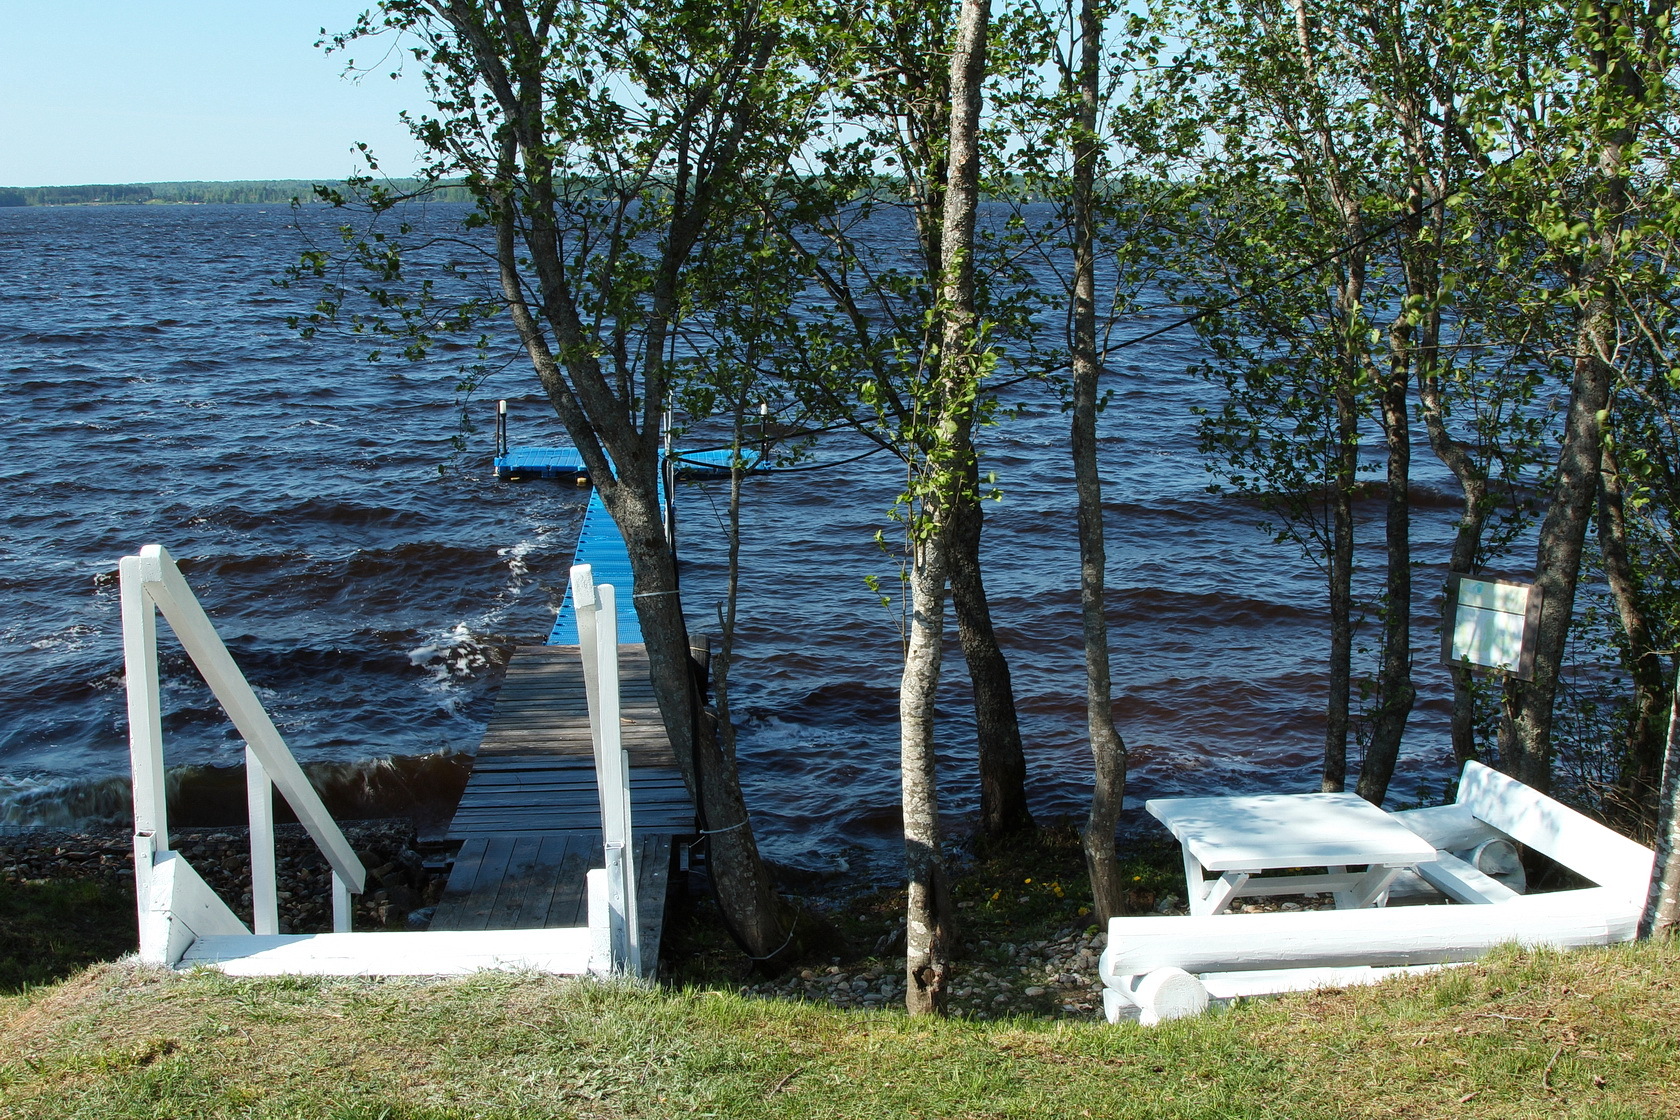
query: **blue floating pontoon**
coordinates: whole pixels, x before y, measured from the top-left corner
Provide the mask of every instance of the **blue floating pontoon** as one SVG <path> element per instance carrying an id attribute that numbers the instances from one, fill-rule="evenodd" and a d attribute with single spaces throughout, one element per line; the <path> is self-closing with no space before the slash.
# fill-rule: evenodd
<path id="1" fill-rule="evenodd" d="M 597 492 L 588 504 L 572 564 L 590 564 L 596 585 L 609 584 L 616 589 L 620 643 L 643 643 L 633 599 L 634 589 L 626 544 Z M 507 412 L 505 400 L 498 408 L 494 473 L 500 480 L 559 479 L 588 482 L 588 471 L 577 449 L 569 446 L 509 448 L 507 438 Z M 658 499 L 667 516 L 667 532 L 674 540 L 675 524 L 665 485 L 666 478 L 716 478 L 729 476 L 737 455 L 731 448 L 713 448 L 696 451 L 667 451 L 666 471 L 662 471 Z M 577 645 L 578 639 L 569 580 L 562 607 L 546 644 L 553 645 Z M 742 448 L 738 457 L 744 469 L 756 472 L 768 470 L 767 458 L 761 451 Z"/>
<path id="2" fill-rule="evenodd" d="M 617 598 L 618 638 L 621 645 L 644 642 L 634 605 L 632 572 L 625 542 L 597 492 L 592 495 L 586 511 L 572 563 L 592 566 L 593 581 L 596 585 L 609 584 L 614 587 Z M 578 645 L 579 641 L 570 585 L 568 581 L 563 603 L 547 641 L 548 645 Z"/>

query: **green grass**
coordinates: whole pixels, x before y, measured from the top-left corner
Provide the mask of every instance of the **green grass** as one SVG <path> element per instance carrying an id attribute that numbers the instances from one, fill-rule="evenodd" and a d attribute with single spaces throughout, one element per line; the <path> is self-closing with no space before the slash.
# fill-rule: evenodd
<path id="1" fill-rule="evenodd" d="M 29 986 L 61 979 L 96 961 L 112 959 L 137 948 L 135 904 L 132 890 L 90 880 L 34 880 L 19 882 L 0 880 L 0 994 L 14 994 Z"/>
<path id="2" fill-rule="evenodd" d="M 464 1117 L 1066 1117 L 1213 1118 L 1340 1117 L 1668 1117 L 1680 1113 L 1680 960 L 1671 947 L 1643 945 L 1565 955 L 1503 951 L 1481 966 L 1344 993 L 1314 993 L 1255 1003 L 1157 1028 L 1032 1020 L 996 1022 L 912 1020 L 896 1012 L 844 1013 L 813 1005 L 752 1002 L 715 990 L 653 991 L 528 976 L 483 976 L 448 982 L 241 980 L 102 965 L 67 981 L 0 1001 L 0 1117 L 238 1117 L 447 1118 Z"/>

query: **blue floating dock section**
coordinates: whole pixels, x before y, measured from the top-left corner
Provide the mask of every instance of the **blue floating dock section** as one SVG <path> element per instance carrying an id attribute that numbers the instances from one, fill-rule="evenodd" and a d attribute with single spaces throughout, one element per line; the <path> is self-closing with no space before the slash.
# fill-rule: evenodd
<path id="1" fill-rule="evenodd" d="M 718 448 L 709 450 L 693 451 L 676 450 L 672 456 L 678 478 L 705 478 L 728 477 L 731 471 L 734 453 L 730 448 Z M 748 472 L 764 472 L 770 469 L 760 451 L 742 447 L 740 454 L 743 467 Z"/>
<path id="2" fill-rule="evenodd" d="M 531 479 L 587 479 L 588 472 L 579 453 L 572 447 L 559 446 L 542 448 L 512 448 L 494 458 L 494 474 L 500 480 Z M 676 450 L 672 456 L 678 478 L 706 478 L 727 477 L 731 469 L 733 453 L 728 447 L 695 451 Z M 754 472 L 769 470 L 768 464 L 760 451 L 743 447 L 741 457 L 745 469 Z"/>
<path id="3" fill-rule="evenodd" d="M 588 473 L 578 452 L 572 447 L 552 447 L 548 448 L 512 448 L 494 458 L 494 472 L 497 478 L 504 480 L 524 478 L 557 479 L 571 479 L 586 478 Z"/>
<path id="4" fill-rule="evenodd" d="M 595 584 L 612 584 L 617 594 L 617 609 L 620 644 L 631 644 L 644 642 L 634 607 L 632 574 L 626 544 L 597 492 L 590 497 L 572 564 L 591 564 Z M 587 480 L 588 472 L 576 448 L 562 446 L 542 448 L 511 448 L 493 459 L 497 479 L 546 479 Z M 671 456 L 678 478 L 728 478 L 736 453 L 727 447 L 695 451 L 675 451 Z M 547 645 L 578 645 L 578 639 L 569 583 L 558 615 L 547 641 Z M 739 456 L 746 471 L 761 472 L 769 469 L 765 457 L 757 450 L 743 448 Z M 658 500 L 663 507 L 666 496 L 662 481 Z"/>
<path id="5" fill-rule="evenodd" d="M 586 511 L 572 564 L 591 564 L 595 585 L 609 584 L 614 587 L 617 601 L 618 639 L 621 645 L 644 642 L 633 600 L 633 579 L 625 541 L 597 492 L 592 495 Z M 547 641 L 547 645 L 578 645 L 577 623 L 569 580 L 561 608 Z"/>

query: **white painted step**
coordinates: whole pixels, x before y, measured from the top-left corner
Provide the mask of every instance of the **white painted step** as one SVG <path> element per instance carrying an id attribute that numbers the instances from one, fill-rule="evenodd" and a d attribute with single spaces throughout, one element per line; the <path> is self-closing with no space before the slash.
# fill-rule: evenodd
<path id="1" fill-rule="evenodd" d="M 461 975 L 483 970 L 528 971 L 572 975 L 588 973 L 591 948 L 590 929 L 578 927 L 528 930 L 327 933 L 299 935 L 216 935 L 197 938 L 180 959 L 179 968 L 206 966 L 237 976 L 305 975 L 336 976 L 434 976 Z"/>

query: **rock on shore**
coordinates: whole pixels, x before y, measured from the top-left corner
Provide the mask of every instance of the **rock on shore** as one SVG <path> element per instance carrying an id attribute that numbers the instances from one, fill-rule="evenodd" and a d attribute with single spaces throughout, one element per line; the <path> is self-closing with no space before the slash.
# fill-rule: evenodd
<path id="1" fill-rule="evenodd" d="M 340 826 L 368 871 L 365 893 L 356 900 L 355 929 L 408 928 L 412 914 L 423 928 L 426 909 L 442 895 L 448 871 L 427 866 L 415 846 L 415 830 L 408 820 L 346 821 Z M 23 830 L 0 835 L 0 879 L 20 882 L 45 879 L 91 879 L 133 885 L 132 835 L 126 830 L 89 831 Z M 300 825 L 279 825 L 276 829 L 280 931 L 296 933 L 324 932 L 331 928 L 330 867 Z M 251 916 L 249 837 L 246 828 L 184 829 L 171 834 L 171 844 L 247 924 Z"/>

